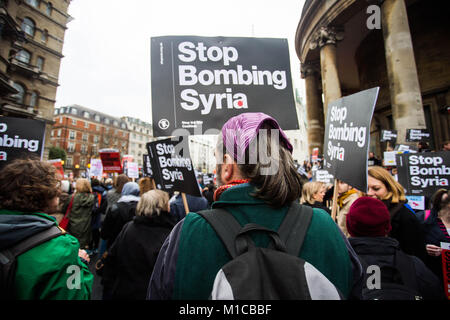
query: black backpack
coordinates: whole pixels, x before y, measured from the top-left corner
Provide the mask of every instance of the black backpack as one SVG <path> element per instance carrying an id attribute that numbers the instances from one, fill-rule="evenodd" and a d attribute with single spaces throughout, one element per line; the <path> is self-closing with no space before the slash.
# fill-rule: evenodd
<path id="1" fill-rule="evenodd" d="M 41 244 L 58 236 L 67 233 L 63 230 L 55 225 L 50 228 L 29 237 L 16 244 L 12 247 L 4 249 L 0 251 L 0 300 L 9 300 L 14 299 L 14 283 L 17 264 L 17 257 L 23 253 Z"/>
<path id="2" fill-rule="evenodd" d="M 210 298 L 214 300 L 297 300 L 324 299 L 342 299 L 339 291 L 322 273 L 309 263 L 298 257 L 301 248 L 312 217 L 312 208 L 293 202 L 277 232 L 252 223 L 241 226 L 231 213 L 223 209 L 204 210 L 197 213 L 209 222 L 225 246 L 231 256 L 232 260 L 225 264 L 217 274 L 213 286 Z M 270 236 L 272 243 L 266 248 L 256 247 L 249 235 L 253 232 L 263 232 Z"/>
<path id="3" fill-rule="evenodd" d="M 390 276 L 386 277 L 382 277 L 379 290 L 375 288 L 371 289 L 367 288 L 368 275 L 366 273 L 362 293 L 362 300 L 421 300 L 424 298 L 420 295 L 413 258 L 409 256 L 397 248 L 394 254 L 394 265 L 380 265 L 381 274 L 386 273 Z M 367 262 L 364 260 L 363 256 L 359 255 L 363 269 L 367 271 L 369 266 Z"/>

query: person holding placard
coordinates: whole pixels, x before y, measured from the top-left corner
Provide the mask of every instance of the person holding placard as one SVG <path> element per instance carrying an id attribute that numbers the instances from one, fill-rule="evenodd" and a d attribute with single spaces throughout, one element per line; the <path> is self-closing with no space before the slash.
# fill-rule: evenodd
<path id="1" fill-rule="evenodd" d="M 398 183 L 386 169 L 378 166 L 368 167 L 368 189 L 367 196 L 380 199 L 386 205 L 390 213 L 392 229 L 389 236 L 395 239 L 399 242 L 401 249 L 407 254 L 416 256 L 424 261 L 426 255 L 424 237 L 422 229 L 413 209 L 408 205 L 403 187 Z"/>
<path id="2" fill-rule="evenodd" d="M 440 245 L 443 243 L 450 243 L 450 191 L 445 189 L 440 189 L 432 196 L 432 207 L 429 215 L 423 223 L 425 235 L 425 239 L 427 254 L 427 258 L 425 261 L 430 269 L 443 281 L 443 277 L 441 255 L 442 250 Z"/>

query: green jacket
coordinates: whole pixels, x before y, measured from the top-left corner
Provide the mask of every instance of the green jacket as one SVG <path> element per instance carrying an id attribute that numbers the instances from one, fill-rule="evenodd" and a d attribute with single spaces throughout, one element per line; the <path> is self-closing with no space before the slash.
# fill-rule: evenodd
<path id="1" fill-rule="evenodd" d="M 208 299 L 216 274 L 231 258 L 213 229 L 202 217 L 195 213 L 189 213 L 174 229 L 164 244 L 158 257 L 151 279 L 147 299 Z M 320 209 L 313 209 L 313 216 L 299 256 L 310 263 L 320 271 L 340 290 L 344 297 L 348 297 L 352 284 L 352 264 L 343 238 L 338 228 L 327 213 Z M 213 208 L 221 207 L 225 208 L 243 225 L 250 222 L 256 223 L 273 230 L 277 230 L 288 210 L 288 205 L 280 209 L 275 209 L 268 206 L 261 200 L 251 196 L 254 187 L 249 184 L 242 184 L 230 188 L 223 192 L 219 201 L 213 203 Z M 259 234 L 253 237 L 256 245 L 261 246 L 267 246 L 269 240 L 266 235 Z"/>
<path id="2" fill-rule="evenodd" d="M 67 228 L 69 233 L 78 239 L 81 248 L 85 248 L 90 243 L 92 235 L 91 222 L 92 213 L 94 202 L 94 195 L 91 193 L 75 193 L 72 208 L 69 214 L 69 223 Z"/>
<path id="3" fill-rule="evenodd" d="M 78 255 L 79 244 L 76 238 L 66 233 L 37 246 L 18 256 L 15 280 L 15 299 L 27 299 L 75 300 L 90 299 L 93 281 L 93 276 L 86 265 L 81 261 Z M 38 232 L 57 224 L 56 219 L 46 214 L 37 212 L 27 213 L 2 209 L 0 213 L 0 250 L 9 247 Z"/>

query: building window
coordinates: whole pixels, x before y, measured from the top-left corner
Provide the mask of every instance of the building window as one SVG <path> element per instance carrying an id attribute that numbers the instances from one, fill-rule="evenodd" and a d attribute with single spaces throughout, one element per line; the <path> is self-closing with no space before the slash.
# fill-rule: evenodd
<path id="1" fill-rule="evenodd" d="M 26 64 L 29 64 L 31 59 L 31 54 L 27 51 L 23 49 L 22 49 L 15 56 L 17 60 Z"/>
<path id="2" fill-rule="evenodd" d="M 76 115 L 77 115 L 77 109 L 76 108 L 72 108 L 71 110 L 71 114 Z"/>
<path id="3" fill-rule="evenodd" d="M 76 119 L 72 119 L 72 125 L 75 126 L 77 125 L 77 120 Z"/>
<path id="4" fill-rule="evenodd" d="M 85 128 L 88 129 L 89 127 L 89 123 L 87 122 L 85 122 Z"/>
<path id="5" fill-rule="evenodd" d="M 34 37 L 35 28 L 35 24 L 32 20 L 28 18 L 24 18 L 22 22 L 21 29 L 27 34 L 32 37 Z"/>
<path id="6" fill-rule="evenodd" d="M 17 83 L 14 83 L 13 86 L 17 91 L 18 89 L 18 93 L 12 96 L 12 97 L 16 99 L 17 103 L 22 104 L 24 103 L 25 90 L 24 87 Z"/>
<path id="7" fill-rule="evenodd" d="M 83 117 L 89 119 L 90 117 L 89 112 L 85 111 L 83 113 Z"/>
<path id="8" fill-rule="evenodd" d="M 73 158 L 71 157 L 67 157 L 66 162 L 66 163 L 68 167 L 72 167 L 73 165 Z"/>
<path id="9" fill-rule="evenodd" d="M 59 109 L 55 109 L 54 111 L 54 115 L 57 115 L 59 113 Z"/>
<path id="10" fill-rule="evenodd" d="M 94 118 L 95 121 L 100 122 L 100 116 L 99 115 L 95 115 Z"/>
<path id="11" fill-rule="evenodd" d="M 98 143 L 99 141 L 99 137 L 96 135 L 94 135 L 93 140 L 94 143 Z"/>
<path id="12" fill-rule="evenodd" d="M 40 7 L 39 6 L 39 0 L 26 0 L 26 4 L 27 3 L 32 6 L 36 8 Z"/>
<path id="13" fill-rule="evenodd" d="M 31 94 L 30 101 L 29 105 L 31 106 L 29 107 L 35 107 L 37 104 L 38 95 L 37 93 L 33 91 Z"/>
<path id="14" fill-rule="evenodd" d="M 81 146 L 81 153 L 86 154 L 87 152 L 87 146 L 88 145 L 84 144 L 82 145 Z"/>
<path id="15" fill-rule="evenodd" d="M 57 133 L 57 137 L 60 137 L 61 135 L 61 131 L 63 130 L 59 129 L 58 129 Z"/>
<path id="16" fill-rule="evenodd" d="M 82 138 L 83 141 L 87 141 L 88 139 L 88 134 L 87 133 L 83 133 Z"/>
<path id="17" fill-rule="evenodd" d="M 41 34 L 41 42 L 46 43 L 48 38 L 48 30 L 46 29 L 44 29 Z"/>
<path id="18" fill-rule="evenodd" d="M 71 142 L 69 142 L 68 145 L 68 152 L 74 152 L 75 150 L 75 143 Z"/>
<path id="19" fill-rule="evenodd" d="M 110 120 L 107 118 L 105 118 L 104 121 L 105 124 L 109 125 L 110 124 Z"/>
<path id="20" fill-rule="evenodd" d="M 52 3 L 48 2 L 46 8 L 46 14 L 49 16 L 51 16 L 53 8 Z"/>
<path id="21" fill-rule="evenodd" d="M 69 138 L 71 139 L 75 139 L 76 135 L 75 131 L 71 130 L 69 132 Z"/>

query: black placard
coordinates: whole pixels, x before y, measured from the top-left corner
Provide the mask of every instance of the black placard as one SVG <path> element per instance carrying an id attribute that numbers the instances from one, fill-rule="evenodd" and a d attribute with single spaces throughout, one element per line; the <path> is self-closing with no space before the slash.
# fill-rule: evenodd
<path id="1" fill-rule="evenodd" d="M 379 86 L 347 96 L 329 103 L 328 108 L 325 132 L 324 151 L 324 169 L 336 178 L 341 180 L 361 191 L 366 192 L 367 188 L 367 170 L 368 152 L 370 133 L 370 126 L 373 113 L 379 90 Z"/>
<path id="2" fill-rule="evenodd" d="M 286 39 L 247 38 L 233 37 L 167 36 L 151 38 L 151 74 L 153 131 L 155 136 L 176 136 L 207 133 L 216 134 L 228 119 L 244 112 L 263 112 L 275 118 L 284 130 L 299 129 L 293 92 L 289 56 L 288 43 Z"/>
<path id="3" fill-rule="evenodd" d="M 399 154 L 396 155 L 396 160 L 398 172 L 398 181 L 406 190 L 406 194 L 410 195 L 431 197 L 437 190 L 443 188 L 448 189 L 450 177 L 450 152 L 446 151 L 441 151 L 439 152 L 409 153 Z"/>
<path id="4" fill-rule="evenodd" d="M 37 120 L 8 117 L 0 117 L 0 169 L 15 159 L 22 158 L 26 158 L 32 156 L 42 159 L 42 156 L 45 138 L 45 122 Z"/>
<path id="5" fill-rule="evenodd" d="M 143 174 L 144 176 L 152 178 L 153 176 L 153 170 L 152 170 L 150 158 L 148 154 L 144 154 L 143 157 Z"/>
<path id="6" fill-rule="evenodd" d="M 166 191 L 178 191 L 195 196 L 201 196 L 200 189 L 195 174 L 193 164 L 190 157 L 188 139 L 183 137 L 178 137 L 150 142 L 146 145 L 150 159 L 153 175 L 157 188 Z"/>
<path id="7" fill-rule="evenodd" d="M 406 141 L 409 142 L 426 142 L 430 141 L 430 132 L 426 129 L 407 129 L 406 132 Z"/>

